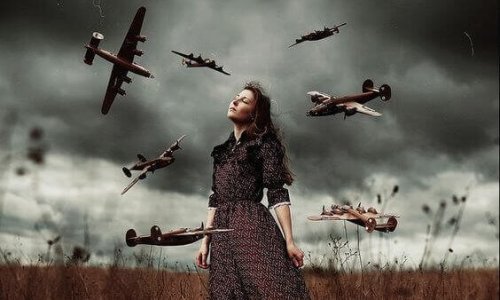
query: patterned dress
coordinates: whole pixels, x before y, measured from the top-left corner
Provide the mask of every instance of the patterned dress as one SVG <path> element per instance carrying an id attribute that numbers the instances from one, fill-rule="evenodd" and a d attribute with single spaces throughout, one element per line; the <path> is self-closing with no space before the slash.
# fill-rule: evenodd
<path id="1" fill-rule="evenodd" d="M 214 162 L 212 194 L 209 199 L 209 208 L 216 208 L 214 226 L 218 228 L 234 228 L 232 232 L 212 236 L 210 258 L 209 291 L 211 299 L 309 299 L 308 291 L 300 270 L 294 266 L 287 253 L 286 243 L 280 230 L 269 209 L 277 206 L 290 204 L 288 190 L 283 187 L 285 182 L 283 161 L 283 152 L 281 144 L 274 134 L 267 134 L 251 140 L 244 131 L 238 143 L 232 132 L 227 141 L 213 148 L 212 155 Z M 263 197 L 263 188 L 267 188 L 268 208 L 260 203 Z"/>

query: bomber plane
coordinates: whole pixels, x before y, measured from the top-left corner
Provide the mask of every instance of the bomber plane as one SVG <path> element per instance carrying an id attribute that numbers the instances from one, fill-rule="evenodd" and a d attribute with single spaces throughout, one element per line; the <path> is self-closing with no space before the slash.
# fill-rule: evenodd
<path id="1" fill-rule="evenodd" d="M 187 67 L 187 68 L 200 67 L 207 67 L 214 70 L 222 73 L 226 75 L 230 75 L 230 74 L 224 71 L 222 66 L 218 66 L 214 60 L 206 58 L 205 59 L 200 56 L 202 55 L 198 55 L 196 58 L 191 52 L 189 55 L 176 51 L 172 50 L 173 53 L 183 57 L 181 63 Z"/>
<path id="2" fill-rule="evenodd" d="M 150 71 L 143 67 L 133 62 L 135 56 L 142 56 L 144 52 L 137 49 L 137 42 L 146 42 L 146 37 L 140 34 L 142 25 L 146 11 L 146 7 L 140 7 L 135 16 L 119 51 L 117 55 L 98 47 L 100 42 L 105 37 L 100 33 L 94 32 L 89 43 L 84 46 L 87 50 L 84 57 L 84 62 L 89 65 L 92 65 L 96 54 L 109 62 L 113 63 L 113 67 L 104 99 L 101 110 L 102 114 L 107 114 L 117 94 L 122 96 L 126 95 L 125 90 L 121 87 L 123 83 L 131 83 L 132 79 L 127 76 L 128 71 L 145 77 L 154 78 Z"/>
<path id="3" fill-rule="evenodd" d="M 315 91 L 311 91 L 307 93 L 310 97 L 315 106 L 306 113 L 307 116 L 318 116 L 333 115 L 339 113 L 344 113 L 344 120 L 347 116 L 351 116 L 357 113 L 361 113 L 372 116 L 381 116 L 381 114 L 363 104 L 377 97 L 380 97 L 382 101 L 388 101 L 391 97 L 391 89 L 389 85 L 385 84 L 381 85 L 379 88 L 375 88 L 372 80 L 368 79 L 364 81 L 362 88 L 362 93 L 360 94 L 345 96 L 337 98 L 321 92 Z"/>

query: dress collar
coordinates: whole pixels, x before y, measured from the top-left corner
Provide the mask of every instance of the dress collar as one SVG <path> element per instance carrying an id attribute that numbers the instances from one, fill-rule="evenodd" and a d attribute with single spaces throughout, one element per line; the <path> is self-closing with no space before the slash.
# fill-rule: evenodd
<path id="1" fill-rule="evenodd" d="M 243 142 L 247 140 L 249 140 L 249 135 L 246 130 L 244 131 L 243 131 L 238 142 Z M 236 142 L 236 138 L 234 132 L 235 131 L 232 131 L 229 136 L 228 140 L 226 141 L 231 142 Z"/>

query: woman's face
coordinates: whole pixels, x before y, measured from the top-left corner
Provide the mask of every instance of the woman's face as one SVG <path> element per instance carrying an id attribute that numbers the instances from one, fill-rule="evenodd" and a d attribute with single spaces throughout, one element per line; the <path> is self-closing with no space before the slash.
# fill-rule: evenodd
<path id="1" fill-rule="evenodd" d="M 253 122 L 254 113 L 256 104 L 256 100 L 252 91 L 244 89 L 231 100 L 228 111 L 227 116 L 233 123 L 244 124 Z"/>

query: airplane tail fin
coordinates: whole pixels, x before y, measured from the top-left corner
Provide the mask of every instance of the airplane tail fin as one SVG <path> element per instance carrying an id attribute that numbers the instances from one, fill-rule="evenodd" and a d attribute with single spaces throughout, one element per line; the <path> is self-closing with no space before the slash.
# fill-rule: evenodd
<path id="1" fill-rule="evenodd" d="M 150 231 L 151 237 L 154 241 L 159 242 L 161 240 L 162 234 L 161 230 L 160 230 L 159 226 L 155 225 L 151 227 Z"/>
<path id="2" fill-rule="evenodd" d="M 362 85 L 362 92 L 365 93 L 373 90 L 374 84 L 372 80 L 368 79 L 364 81 Z"/>
<path id="3" fill-rule="evenodd" d="M 377 92 L 382 100 L 385 101 L 389 100 L 391 97 L 391 89 L 389 85 L 385 84 L 381 85 L 379 88 L 375 88 L 372 80 L 368 79 L 363 82 L 362 89 L 363 93 L 370 92 Z"/>
<path id="4" fill-rule="evenodd" d="M 84 57 L 84 62 L 89 65 L 92 65 L 94 57 L 95 57 L 95 53 L 93 49 L 97 48 L 100 42 L 104 37 L 103 35 L 97 32 L 94 32 L 88 45 L 85 46 L 87 49 L 86 53 Z"/>
<path id="5" fill-rule="evenodd" d="M 93 60 L 95 56 L 95 52 L 90 48 L 87 48 L 87 50 L 84 57 L 84 63 L 89 64 L 87 65 L 91 65 L 93 64 Z"/>
<path id="6" fill-rule="evenodd" d="M 122 170 L 125 175 L 130 178 L 131 177 L 131 173 L 129 169 L 125 167 L 123 167 Z"/>
<path id="7" fill-rule="evenodd" d="M 383 224 L 377 224 L 375 228 L 376 231 L 383 232 L 393 232 L 396 228 L 398 223 L 396 218 L 393 216 L 391 216 L 387 221 L 387 223 Z"/>
<path id="8" fill-rule="evenodd" d="M 389 85 L 385 84 L 383 84 L 379 89 L 379 94 L 382 101 L 387 101 L 391 99 L 391 89 Z"/>
<path id="9" fill-rule="evenodd" d="M 389 231 L 392 232 L 394 231 L 397 226 L 398 223 L 396 218 L 392 216 L 388 219 L 387 223 L 389 227 Z"/>
<path id="10" fill-rule="evenodd" d="M 126 233 L 126 242 L 127 246 L 132 247 L 136 246 L 137 244 L 137 240 L 136 242 L 137 235 L 134 229 L 129 229 Z"/>

